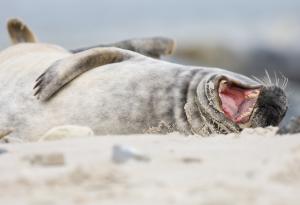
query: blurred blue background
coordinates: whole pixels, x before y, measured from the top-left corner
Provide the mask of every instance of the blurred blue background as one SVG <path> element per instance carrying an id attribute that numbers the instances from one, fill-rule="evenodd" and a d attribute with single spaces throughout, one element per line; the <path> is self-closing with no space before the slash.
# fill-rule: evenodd
<path id="1" fill-rule="evenodd" d="M 214 0 L 207 1 L 195 0 L 176 1 L 170 0 L 126 0 L 122 1 L 112 0 L 53 0 L 49 1 L 43 0 L 38 1 L 34 0 L 0 0 L 0 21 L 1 35 L 0 44 L 2 48 L 8 45 L 8 38 L 4 36 L 6 20 L 11 17 L 19 17 L 29 24 L 43 41 L 56 43 L 69 48 L 100 42 L 107 42 L 134 37 L 144 36 L 163 35 L 170 36 L 180 41 L 195 41 L 210 38 L 221 38 L 234 44 L 254 43 L 285 44 L 292 47 L 295 40 L 300 43 L 300 28 L 298 19 L 300 19 L 300 0 L 255 0 L 251 1 L 235 0 L 218 1 Z"/>
<path id="2" fill-rule="evenodd" d="M 38 1 L 34 0 L 0 0 L 0 49 L 7 47 L 10 43 L 6 33 L 6 21 L 11 17 L 19 17 L 27 23 L 37 35 L 40 41 L 58 44 L 64 47 L 71 49 L 103 43 L 109 43 L 136 37 L 164 36 L 174 38 L 177 43 L 177 50 L 174 56 L 166 60 L 187 64 L 221 67 L 245 74 L 252 74 L 260 77 L 264 76 L 265 68 L 271 73 L 280 72 L 289 77 L 290 81 L 287 91 L 290 97 L 290 110 L 288 114 L 288 118 L 293 115 L 300 115 L 300 70 L 300 0 L 254 0 L 250 1 L 236 0 L 217 1 L 213 0 L 208 1 L 192 0 L 178 1 L 164 0 L 126 0 L 122 1 L 112 0 L 53 0 L 49 1 L 43 0 Z"/>

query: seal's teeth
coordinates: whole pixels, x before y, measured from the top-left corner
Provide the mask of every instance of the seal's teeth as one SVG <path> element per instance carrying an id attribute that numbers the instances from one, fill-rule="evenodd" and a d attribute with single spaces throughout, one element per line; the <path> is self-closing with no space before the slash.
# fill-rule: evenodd
<path id="1" fill-rule="evenodd" d="M 258 91 L 255 91 L 245 96 L 246 99 L 256 99 L 258 97 L 259 93 Z"/>
<path id="2" fill-rule="evenodd" d="M 249 106 L 247 110 L 250 112 L 252 112 L 252 111 L 254 107 L 254 102 L 253 104 Z"/>
<path id="3" fill-rule="evenodd" d="M 252 113 L 254 108 L 254 104 L 250 106 L 249 106 L 246 111 L 245 110 L 242 114 L 238 115 L 235 117 L 236 121 L 240 121 L 243 120 L 243 119 L 248 117 L 251 116 Z"/>
<path id="4" fill-rule="evenodd" d="M 245 118 L 249 116 L 250 116 L 251 113 L 250 112 L 246 112 L 236 118 L 236 121 L 240 121 Z"/>
<path id="5" fill-rule="evenodd" d="M 242 118 L 246 117 L 250 115 L 250 111 L 246 111 L 248 112 L 244 112 L 241 116 L 240 114 L 240 118 Z"/>
<path id="6" fill-rule="evenodd" d="M 252 93 L 250 94 L 245 96 L 245 99 L 253 99 L 257 97 L 257 94 Z"/>

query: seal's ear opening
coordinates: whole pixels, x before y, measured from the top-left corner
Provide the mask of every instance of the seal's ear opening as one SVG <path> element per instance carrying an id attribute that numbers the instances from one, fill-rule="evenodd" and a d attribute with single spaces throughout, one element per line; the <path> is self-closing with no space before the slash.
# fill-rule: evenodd
<path id="1" fill-rule="evenodd" d="M 251 127 L 259 127 L 274 126 L 278 126 L 284 117 L 286 113 L 288 108 L 287 104 L 287 99 L 286 95 L 282 89 L 276 86 L 271 86 L 267 87 L 262 87 L 261 92 L 256 104 L 256 109 L 254 113 L 253 112 Z"/>

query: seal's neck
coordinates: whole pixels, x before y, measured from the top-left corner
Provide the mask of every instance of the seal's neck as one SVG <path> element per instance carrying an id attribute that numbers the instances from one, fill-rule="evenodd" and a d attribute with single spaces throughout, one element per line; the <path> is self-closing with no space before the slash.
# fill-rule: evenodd
<path id="1" fill-rule="evenodd" d="M 178 131 L 188 134 L 199 134 L 205 136 L 211 134 L 209 130 L 205 126 L 205 120 L 199 111 L 196 101 L 197 99 L 197 87 L 202 78 L 207 75 L 207 71 L 199 69 L 192 69 L 190 70 L 186 70 L 179 74 L 177 82 L 179 84 L 175 90 L 175 111 L 174 109 L 176 125 Z"/>

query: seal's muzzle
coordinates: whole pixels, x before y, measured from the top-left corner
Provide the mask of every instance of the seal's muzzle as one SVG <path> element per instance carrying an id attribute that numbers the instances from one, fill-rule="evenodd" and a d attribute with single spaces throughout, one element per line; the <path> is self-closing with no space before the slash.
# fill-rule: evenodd
<path id="1" fill-rule="evenodd" d="M 280 88 L 276 86 L 269 86 L 267 87 L 262 87 L 262 88 L 255 107 L 252 118 L 252 127 L 278 126 L 281 121 L 285 115 L 288 108 L 288 104 L 286 95 L 284 91 Z"/>
<path id="2" fill-rule="evenodd" d="M 218 95 L 219 95 L 220 105 L 221 112 L 225 115 L 225 117 L 242 128 L 249 127 L 259 127 L 274 126 L 278 126 L 281 121 L 285 115 L 287 108 L 287 98 L 285 93 L 282 88 L 274 85 L 268 86 L 249 87 L 228 79 L 224 79 L 219 81 Z"/>

